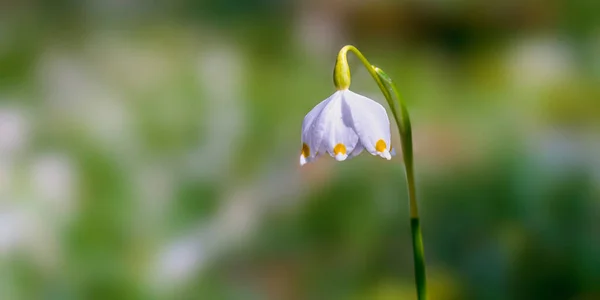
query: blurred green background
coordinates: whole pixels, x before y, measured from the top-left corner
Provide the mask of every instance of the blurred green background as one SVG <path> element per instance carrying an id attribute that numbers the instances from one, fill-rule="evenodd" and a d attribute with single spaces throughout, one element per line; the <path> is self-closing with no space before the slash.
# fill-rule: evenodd
<path id="1" fill-rule="evenodd" d="M 566 1 L 518 0 L 496 1 L 442 0 L 401 1 L 269 0 L 142 1 L 138 0 L 32 1 L 0 0 L 0 299 L 382 299 L 415 299 L 405 176 L 399 155 L 390 162 L 365 154 L 341 164 L 326 156 L 300 169 L 298 165 L 301 120 L 312 107 L 333 93 L 332 72 L 337 52 L 345 43 L 357 46 L 371 62 L 383 68 L 397 83 L 409 106 L 413 122 L 418 187 L 431 299 L 600 299 L 600 1 Z M 352 56 L 353 90 L 386 104 L 369 75 Z M 400 148 L 394 127 L 394 147 Z"/>

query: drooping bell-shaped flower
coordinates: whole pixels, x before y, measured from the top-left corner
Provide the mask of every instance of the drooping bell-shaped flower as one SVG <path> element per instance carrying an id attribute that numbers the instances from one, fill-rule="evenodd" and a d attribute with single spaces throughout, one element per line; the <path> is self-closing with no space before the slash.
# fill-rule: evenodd
<path id="1" fill-rule="evenodd" d="M 360 154 L 365 149 L 373 155 L 378 155 L 388 160 L 392 157 L 390 123 L 386 111 L 382 105 L 364 96 L 355 93 L 346 88 L 339 90 L 313 108 L 305 117 L 302 126 L 302 148 L 300 156 L 300 164 L 303 165 L 315 159 L 324 153 L 328 153 L 338 161 L 342 161 Z"/>
<path id="2" fill-rule="evenodd" d="M 391 78 L 381 69 L 371 64 L 357 48 L 351 45 L 346 45 L 338 53 L 333 75 L 334 84 L 337 90 L 334 94 L 314 107 L 305 117 L 302 126 L 302 147 L 299 164 L 303 165 L 326 152 L 339 161 L 358 155 L 365 149 L 373 155 L 378 155 L 389 160 L 394 154 L 390 141 L 390 123 L 385 109 L 378 103 L 366 97 L 354 93 L 349 90 L 351 79 L 347 56 L 348 51 L 354 53 L 362 63 L 378 85 L 388 103 L 397 125 L 403 151 L 402 155 L 407 182 L 414 263 L 415 267 L 415 283 L 418 300 L 427 299 L 426 278 L 426 268 L 423 243 L 417 202 L 412 141 L 412 132 L 410 118 L 407 108 Z"/>

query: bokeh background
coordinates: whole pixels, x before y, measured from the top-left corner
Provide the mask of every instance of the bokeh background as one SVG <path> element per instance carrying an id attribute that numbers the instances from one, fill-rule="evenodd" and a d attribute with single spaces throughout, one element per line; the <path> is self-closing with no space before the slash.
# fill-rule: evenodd
<path id="1" fill-rule="evenodd" d="M 301 121 L 310 108 L 333 93 L 332 71 L 338 49 L 352 43 L 393 78 L 407 101 L 413 121 L 418 189 L 431 299 L 600 299 L 600 1 L 586 0 L 559 1 L 527 0 L 485 1 L 456 0 L 370 1 L 316 0 L 259 0 L 149 1 L 133 0 L 0 1 L 0 299 L 375 299 L 415 299 L 405 176 L 399 155 L 390 162 L 365 154 L 341 164 L 327 157 L 302 168 L 298 166 Z M 352 57 L 353 90 L 386 104 L 368 74 Z"/>

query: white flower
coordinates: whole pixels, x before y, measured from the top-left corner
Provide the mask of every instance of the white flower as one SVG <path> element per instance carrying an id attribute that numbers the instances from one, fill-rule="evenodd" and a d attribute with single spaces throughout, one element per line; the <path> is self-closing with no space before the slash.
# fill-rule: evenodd
<path id="1" fill-rule="evenodd" d="M 26 115 L 22 111 L 17 108 L 4 107 L 0 107 L 0 156 L 2 156 L 10 159 L 12 155 L 24 149 L 28 141 L 29 125 L 29 121 Z"/>
<path id="2" fill-rule="evenodd" d="M 365 149 L 373 155 L 378 155 L 389 160 L 392 155 L 390 125 L 387 113 L 383 106 L 368 98 L 346 89 L 336 91 L 333 95 L 321 102 L 308 113 L 304 119 L 302 126 L 302 148 L 300 156 L 300 166 L 313 160 L 326 152 L 339 161 L 356 156 Z"/>

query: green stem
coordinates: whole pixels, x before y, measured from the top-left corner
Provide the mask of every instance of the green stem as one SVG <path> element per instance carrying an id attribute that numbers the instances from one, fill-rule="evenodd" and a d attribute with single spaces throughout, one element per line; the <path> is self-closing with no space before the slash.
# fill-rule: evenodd
<path id="1" fill-rule="evenodd" d="M 400 95 L 396 86 L 388 75 L 381 69 L 374 67 L 378 75 L 390 86 L 396 97 L 399 108 L 400 115 L 394 115 L 399 127 L 402 148 L 408 187 L 412 238 L 415 269 L 415 276 L 418 298 L 420 300 L 427 299 L 426 286 L 426 270 L 424 254 L 424 249 L 420 224 L 416 193 L 416 187 L 414 173 L 413 146 L 412 145 L 412 131 L 410 119 L 408 111 L 404 102 Z"/>
<path id="2" fill-rule="evenodd" d="M 350 83 L 350 73 L 347 61 L 347 52 L 351 50 L 360 60 L 376 82 L 386 99 L 391 110 L 399 130 L 408 188 L 411 226 L 412 240 L 415 271 L 415 280 L 418 298 L 420 300 L 427 299 L 426 282 L 426 271 L 424 255 L 424 251 L 416 194 L 416 189 L 414 173 L 414 167 L 411 124 L 409 114 L 405 104 L 391 78 L 382 70 L 370 64 L 368 61 L 356 47 L 348 45 L 341 49 L 338 55 L 334 72 L 334 83 L 338 89 L 344 89 L 349 87 Z M 391 87 L 398 102 L 394 102 L 391 93 L 387 86 Z"/>

